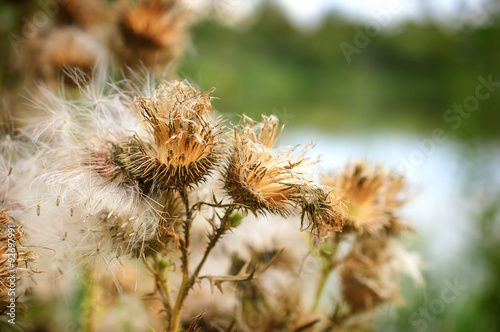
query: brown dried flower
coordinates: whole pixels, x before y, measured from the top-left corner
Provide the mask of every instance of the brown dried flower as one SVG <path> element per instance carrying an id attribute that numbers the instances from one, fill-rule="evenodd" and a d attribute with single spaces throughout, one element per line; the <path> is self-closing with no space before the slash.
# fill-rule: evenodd
<path id="1" fill-rule="evenodd" d="M 234 147 L 229 159 L 225 177 L 225 189 L 232 198 L 234 202 L 243 205 L 252 212 L 269 212 L 285 216 L 289 214 L 291 208 L 296 205 L 308 183 L 301 170 L 303 164 L 308 162 L 303 157 L 305 151 L 296 157 L 292 157 L 293 148 L 283 155 L 272 149 L 278 138 L 283 128 L 279 128 L 279 119 L 275 116 L 263 116 L 263 122 L 255 127 L 253 120 L 247 117 L 243 118 L 241 130 L 234 128 Z"/>
<path id="2" fill-rule="evenodd" d="M 353 230 L 361 234 L 366 233 L 374 234 L 384 230 L 392 234 L 397 234 L 403 230 L 409 230 L 409 227 L 399 222 L 396 210 L 407 201 L 407 197 L 403 191 L 405 188 L 405 179 L 401 176 L 399 176 L 386 170 L 382 166 L 371 167 L 366 163 L 362 161 L 358 161 L 350 165 L 348 165 L 337 175 L 324 176 L 323 180 L 324 184 L 342 190 L 343 194 L 346 199 L 345 203 L 348 209 L 348 213 L 345 219 L 345 231 Z"/>
<path id="3" fill-rule="evenodd" d="M 27 44 L 23 55 L 20 59 L 19 66 L 23 68 L 23 71 L 31 72 L 36 81 L 41 81 L 49 85 L 54 85 L 62 77 L 65 83 L 71 85 L 75 83 L 75 77 L 68 76 L 67 68 L 72 68 L 76 69 L 81 77 L 78 78 L 87 81 L 91 76 L 93 70 L 101 58 L 101 53 L 100 47 L 90 35 L 80 29 L 73 27 L 68 27 L 55 30 L 45 37 L 40 37 Z M 33 53 L 38 53 L 37 57 L 33 58 Z"/>
<path id="4" fill-rule="evenodd" d="M 211 170 L 220 159 L 222 155 L 219 124 L 213 119 L 210 92 L 199 92 L 186 82 L 179 82 L 175 81 L 162 83 L 150 97 L 139 97 L 136 103 L 139 112 L 149 127 L 150 139 L 146 141 L 135 135 L 127 142 L 115 145 L 112 155 L 115 164 L 121 168 L 129 177 L 137 181 L 143 189 L 151 190 L 156 189 L 181 188 L 198 184 Z"/>
<path id="5" fill-rule="evenodd" d="M 310 223 L 306 228 L 311 228 L 311 232 L 321 237 L 326 236 L 330 231 L 341 232 L 343 225 L 343 220 L 345 216 L 345 204 L 342 195 L 332 188 L 324 186 L 309 186 L 301 198 L 300 203 L 302 207 L 302 223 L 304 220 L 304 216 L 307 216 Z"/>
<path id="6" fill-rule="evenodd" d="M 186 38 L 187 40 L 186 12 L 179 0 L 142 0 L 137 5 L 126 7 L 119 19 L 118 25 L 120 38 L 114 41 L 116 53 L 120 61 L 130 66 L 136 66 L 142 63 L 148 67 L 158 66 L 163 68 L 181 55 Z"/>
<path id="7" fill-rule="evenodd" d="M 86 29 L 91 27 L 103 21 L 107 15 L 107 5 L 105 0 L 87 0 L 83 1 L 79 0 L 65 0 L 58 3 L 59 5 L 56 18 L 64 24 L 72 25 L 76 25 L 81 28 Z"/>
<path id="8" fill-rule="evenodd" d="M 15 222 L 4 210 L 0 210 L 0 308 L 2 308 L 9 303 L 12 296 L 9 291 L 13 288 L 12 285 L 19 281 L 21 270 L 28 270 L 26 266 L 27 263 L 35 260 L 35 256 L 22 245 L 21 241 L 24 236 L 20 225 Z"/>

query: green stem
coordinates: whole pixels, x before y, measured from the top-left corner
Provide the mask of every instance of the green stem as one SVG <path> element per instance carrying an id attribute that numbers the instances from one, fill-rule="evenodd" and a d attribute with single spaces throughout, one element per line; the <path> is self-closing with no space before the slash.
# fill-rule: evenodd
<path id="1" fill-rule="evenodd" d="M 326 284 L 326 282 L 333 268 L 332 264 L 329 264 L 329 262 L 324 262 L 323 265 L 322 271 L 317 290 L 314 304 L 312 308 L 312 313 L 316 312 L 318 305 Z"/>
<path id="2" fill-rule="evenodd" d="M 97 290 L 98 285 L 95 276 L 94 272 L 90 271 L 89 270 L 87 278 L 88 287 L 85 301 L 83 304 L 84 308 L 83 309 L 84 314 L 83 316 L 84 320 L 82 326 L 84 327 L 84 331 L 91 332 L 95 331 L 94 322 L 94 318 L 96 314 L 96 301 L 95 301 Z"/>
<path id="3" fill-rule="evenodd" d="M 225 214 L 221 220 L 221 223 L 219 227 L 216 231 L 211 237 L 211 239 L 207 246 L 207 248 L 202 259 L 195 270 L 192 277 L 193 281 L 197 278 L 212 249 L 213 249 L 218 241 L 227 229 L 227 223 L 229 220 L 231 214 L 235 208 L 231 206 L 226 210 Z"/>
<path id="4" fill-rule="evenodd" d="M 164 304 L 169 314 L 172 310 L 173 304 L 171 297 L 170 289 L 168 281 L 168 266 L 165 266 L 162 261 L 162 257 L 159 254 L 154 256 L 154 261 L 156 265 L 157 273 L 155 274 L 157 287 L 158 290 L 162 296 L 164 301 Z"/>
<path id="5" fill-rule="evenodd" d="M 184 302 L 189 292 L 193 286 L 210 253 L 227 228 L 227 224 L 231 214 L 234 209 L 234 205 L 227 208 L 227 209 L 221 221 L 220 225 L 212 236 L 211 236 L 203 257 L 201 261 L 200 261 L 191 277 L 188 276 L 188 271 L 187 260 L 184 261 L 184 253 L 187 249 L 183 252 L 183 277 L 176 302 L 172 312 L 170 323 L 169 332 L 177 332 L 179 329 Z M 185 238 L 185 243 L 187 242 L 187 238 Z"/>
<path id="6" fill-rule="evenodd" d="M 172 308 L 169 325 L 169 332 L 176 332 L 179 330 L 183 307 L 186 296 L 192 286 L 190 283 L 191 279 L 189 277 L 189 257 L 190 235 L 190 231 L 192 220 L 192 215 L 191 210 L 189 207 L 189 202 L 186 188 L 182 188 L 180 191 L 181 197 L 185 205 L 186 217 L 184 224 L 184 239 L 181 243 L 181 248 L 182 256 L 181 258 L 182 280 L 178 295 L 174 307 Z"/>
<path id="7" fill-rule="evenodd" d="M 179 330 L 182 313 L 185 298 L 189 289 L 188 286 L 189 278 L 184 278 L 184 275 L 182 281 L 174 308 L 173 308 L 170 321 L 169 332 L 176 332 Z"/>

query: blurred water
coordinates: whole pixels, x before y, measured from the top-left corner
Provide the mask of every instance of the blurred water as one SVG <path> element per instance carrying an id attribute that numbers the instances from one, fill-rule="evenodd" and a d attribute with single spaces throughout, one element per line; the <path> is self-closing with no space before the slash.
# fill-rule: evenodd
<path id="1" fill-rule="evenodd" d="M 449 272 L 451 266 L 463 263 L 463 258 L 470 249 L 470 243 L 474 233 L 474 222 L 478 211 L 476 199 L 482 195 L 478 192 L 471 196 L 471 190 L 465 190 L 467 179 L 467 161 L 464 157 L 465 147 L 456 141 L 449 139 L 442 143 L 433 143 L 427 138 L 398 133 L 386 133 L 350 136 L 325 135 L 313 130 L 303 129 L 299 131 L 285 131 L 281 139 L 282 144 L 293 145 L 306 143 L 308 138 L 316 143 L 313 153 L 322 154 L 322 163 L 324 170 L 338 170 L 347 162 L 363 158 L 375 164 L 382 163 L 389 168 L 407 176 L 411 189 L 416 195 L 406 206 L 403 211 L 403 216 L 418 232 L 414 240 L 423 257 L 426 269 L 439 274 Z M 477 160 L 471 161 L 475 164 L 490 165 L 485 172 L 489 172 L 487 181 L 492 188 L 500 188 L 500 168 L 494 165 L 500 165 L 500 149 L 495 146 L 482 146 L 483 152 L 475 154 L 490 159 L 483 162 Z"/>

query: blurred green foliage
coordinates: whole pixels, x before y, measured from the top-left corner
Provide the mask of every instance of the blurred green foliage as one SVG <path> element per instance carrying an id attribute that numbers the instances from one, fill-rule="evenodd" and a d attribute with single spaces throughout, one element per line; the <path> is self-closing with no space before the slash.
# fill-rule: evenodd
<path id="1" fill-rule="evenodd" d="M 497 106 L 500 101 L 500 91 L 493 92 L 489 98 L 480 102 L 479 110 L 475 112 L 454 131 L 443 119 L 443 114 L 455 104 L 462 104 L 467 96 L 474 95 L 479 76 L 493 75 L 493 81 L 500 82 L 500 22 L 495 14 L 482 26 L 458 24 L 453 29 L 434 21 L 409 22 L 385 29 L 371 39 L 367 46 L 352 55 L 349 64 L 339 45 L 344 42 L 354 46 L 355 28 L 365 30 L 365 23 L 351 21 L 344 17 L 330 13 L 316 31 L 304 32 L 293 26 L 279 9 L 266 2 L 257 14 L 254 23 L 245 28 L 237 29 L 223 26 L 214 19 L 204 21 L 192 30 L 194 52 L 188 53 L 181 67 L 180 74 L 196 82 L 204 89 L 217 86 L 216 96 L 221 99 L 215 105 L 223 113 L 243 113 L 254 117 L 275 112 L 292 126 L 310 125 L 329 132 L 370 130 L 387 128 L 427 133 L 437 126 L 449 131 L 451 136 L 470 137 L 499 135 Z"/>

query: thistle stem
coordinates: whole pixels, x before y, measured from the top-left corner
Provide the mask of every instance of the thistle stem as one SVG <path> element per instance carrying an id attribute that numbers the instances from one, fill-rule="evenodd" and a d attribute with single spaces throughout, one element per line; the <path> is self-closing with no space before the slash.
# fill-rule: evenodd
<path id="1" fill-rule="evenodd" d="M 98 284 L 97 279 L 93 271 L 88 271 L 88 284 L 87 295 L 86 299 L 84 303 L 84 317 L 83 325 L 86 332 L 95 332 L 94 320 L 96 313 L 96 299 Z"/>
<path id="2" fill-rule="evenodd" d="M 213 249 L 220 238 L 227 229 L 227 223 L 231 214 L 234 210 L 234 206 L 229 206 L 226 211 L 225 214 L 221 220 L 221 223 L 219 227 L 216 231 L 211 237 L 210 241 L 207 246 L 207 248 L 202 259 L 195 270 L 193 274 L 193 282 L 195 278 L 197 278 L 212 249 Z"/>
<path id="3" fill-rule="evenodd" d="M 318 285 L 318 287 L 315 298 L 315 301 L 312 308 L 312 313 L 316 312 L 321 297 L 325 287 L 327 281 L 330 274 L 333 269 L 333 266 L 327 262 L 325 262 L 321 271 L 321 276 Z"/>
<path id="4" fill-rule="evenodd" d="M 183 261 L 182 265 L 183 273 L 183 277 L 175 305 L 173 309 L 170 321 L 169 332 L 177 332 L 179 329 L 180 323 L 184 302 L 189 292 L 192 288 L 211 251 L 226 230 L 230 215 L 234 209 L 234 205 L 227 208 L 219 226 L 211 236 L 208 244 L 202 259 L 197 266 L 193 274 L 189 277 L 187 256 L 185 261 L 184 257 L 185 253 L 187 254 L 188 247 L 184 245 L 189 241 L 186 236 L 184 240 Z M 186 233 L 186 223 L 185 225 L 185 235 Z"/>
<path id="5" fill-rule="evenodd" d="M 183 279 L 180 287 L 178 296 L 174 307 L 171 314 L 169 328 L 168 332 L 176 332 L 179 330 L 183 307 L 185 298 L 189 289 L 188 290 L 187 284 L 189 281 L 189 279 L 185 279 L 183 275 Z"/>
<path id="6" fill-rule="evenodd" d="M 147 263 L 147 261 L 145 261 L 146 266 L 155 274 L 156 287 L 162 298 L 167 311 L 169 315 L 173 308 L 173 304 L 171 296 L 170 289 L 168 282 L 168 267 L 165 267 L 161 261 L 162 260 L 160 256 L 154 256 L 154 261 L 156 265 L 156 271 L 152 270 Z"/>
<path id="7" fill-rule="evenodd" d="M 186 188 L 181 188 L 180 193 L 181 197 L 185 206 L 186 215 L 186 219 L 184 223 L 184 239 L 181 243 L 181 261 L 182 279 L 175 305 L 172 309 L 170 319 L 169 328 L 169 332 L 176 332 L 179 330 L 181 317 L 185 298 L 186 298 L 187 294 L 192 286 L 189 276 L 189 256 L 190 236 L 190 232 L 192 220 L 192 214 L 190 209 L 188 196 Z"/>

